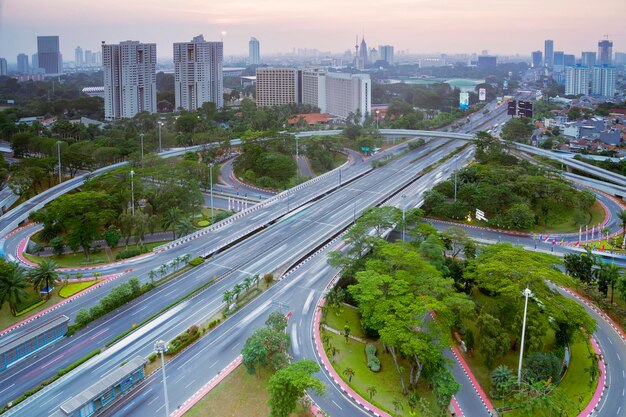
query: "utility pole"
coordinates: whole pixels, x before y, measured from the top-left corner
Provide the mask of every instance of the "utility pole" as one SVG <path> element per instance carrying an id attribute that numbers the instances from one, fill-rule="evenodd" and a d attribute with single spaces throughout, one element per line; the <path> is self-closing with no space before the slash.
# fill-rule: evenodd
<path id="1" fill-rule="evenodd" d="M 214 213 L 213 194 L 213 190 L 212 171 L 214 165 L 212 161 L 210 164 L 209 162 L 210 172 L 210 195 L 211 215 L 211 224 L 215 223 L 214 222 Z"/>
<path id="2" fill-rule="evenodd" d="M 58 173 L 59 183 L 60 185 L 62 181 L 61 166 L 60 147 L 60 146 L 62 142 L 61 141 L 57 141 L 56 144 L 57 144 L 58 156 Z"/>
<path id="3" fill-rule="evenodd" d="M 169 408 L 168 393 L 167 388 L 165 368 L 164 353 L 168 350 L 168 346 L 166 342 L 162 340 L 158 340 L 155 344 L 155 348 L 156 352 L 160 354 L 162 366 L 162 378 L 164 390 L 165 408 L 165 413 L 166 417 L 170 416 Z"/>
<path id="4" fill-rule="evenodd" d="M 525 297 L 525 303 L 523 321 L 520 352 L 517 381 L 519 386 L 521 382 L 521 373 L 523 357 L 524 347 L 524 343 L 526 323 L 527 314 L 528 298 L 533 295 L 530 289 L 526 288 L 522 293 Z"/>
<path id="5" fill-rule="evenodd" d="M 158 122 L 159 128 L 159 153 L 163 152 L 162 151 L 162 136 L 161 132 L 163 123 L 160 121 Z"/>
<path id="6" fill-rule="evenodd" d="M 134 174 L 135 174 L 133 170 L 130 171 L 131 183 L 131 211 L 133 218 L 135 213 L 134 194 Z"/>

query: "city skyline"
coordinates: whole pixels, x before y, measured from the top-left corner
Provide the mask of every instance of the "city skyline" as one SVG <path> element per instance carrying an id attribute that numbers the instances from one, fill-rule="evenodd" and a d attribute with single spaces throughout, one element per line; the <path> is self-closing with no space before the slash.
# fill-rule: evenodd
<path id="1" fill-rule="evenodd" d="M 324 0 L 315 3 L 275 0 L 259 3 L 248 0 L 234 0 L 226 3 L 210 4 L 196 0 L 179 1 L 174 4 L 165 0 L 125 2 L 112 0 L 104 4 L 86 4 L 73 0 L 54 0 L 45 3 L 25 0 L 18 2 L 4 2 L 0 4 L 0 38 L 13 40 L 0 43 L 0 55 L 15 63 L 18 53 L 30 54 L 36 50 L 36 36 L 60 35 L 61 52 L 67 61 L 72 59 L 76 45 L 86 49 L 99 49 L 101 41 L 115 43 L 127 40 L 156 43 L 159 59 L 172 58 L 172 43 L 204 33 L 208 41 L 225 40 L 225 55 L 247 55 L 249 38 L 254 35 L 262 43 L 265 55 L 291 52 L 295 48 L 306 48 L 339 53 L 353 49 L 354 35 L 365 36 L 366 42 L 371 45 L 392 44 L 397 51 L 408 50 L 412 53 L 477 53 L 486 49 L 492 54 L 530 56 L 531 51 L 542 49 L 544 39 L 554 39 L 555 49 L 578 55 L 583 51 L 592 50 L 606 34 L 614 43 L 614 52 L 626 51 L 626 44 L 620 18 L 626 11 L 626 3 L 620 0 L 603 0 L 601 7 L 587 8 L 582 1 L 552 0 L 548 6 L 537 0 L 522 3 L 510 1 L 494 4 L 489 0 L 479 0 L 471 3 L 452 0 L 443 5 L 433 0 L 395 0 L 384 2 L 346 0 L 340 4 Z"/>

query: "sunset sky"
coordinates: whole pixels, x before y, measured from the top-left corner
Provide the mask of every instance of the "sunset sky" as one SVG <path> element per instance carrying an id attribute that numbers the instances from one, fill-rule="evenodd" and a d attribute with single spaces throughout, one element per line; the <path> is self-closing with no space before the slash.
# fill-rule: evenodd
<path id="1" fill-rule="evenodd" d="M 391 44 L 398 50 L 408 50 L 412 53 L 478 53 L 485 49 L 494 54 L 529 54 L 531 50 L 543 49 L 543 39 L 550 38 L 555 40 L 555 49 L 579 55 L 582 50 L 597 51 L 597 43 L 606 33 L 614 42 L 614 51 L 626 51 L 626 0 L 600 0 L 592 2 L 579 0 L 332 0 L 304 1 L 300 0 L 129 0 L 0 0 L 0 56 L 14 63 L 19 52 L 36 53 L 36 35 L 59 35 L 64 61 L 72 61 L 75 47 L 79 45 L 84 49 L 99 50 L 101 40 L 116 43 L 128 39 L 157 43 L 158 58 L 169 58 L 172 54 L 172 43 L 191 40 L 194 35 L 204 34 L 206 40 L 220 40 L 224 31 L 225 55 L 247 54 L 248 40 L 253 35 L 261 41 L 261 54 L 289 52 L 294 48 L 314 48 L 324 51 L 341 52 L 353 48 L 355 35 L 364 33 L 368 45 Z"/>

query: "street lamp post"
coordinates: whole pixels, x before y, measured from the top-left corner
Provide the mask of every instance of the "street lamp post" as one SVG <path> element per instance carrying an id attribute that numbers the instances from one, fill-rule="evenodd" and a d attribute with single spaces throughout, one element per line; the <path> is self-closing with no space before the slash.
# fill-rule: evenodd
<path id="1" fill-rule="evenodd" d="M 131 183 L 131 211 L 133 218 L 135 213 L 134 196 L 134 174 L 135 174 L 133 170 L 130 171 Z"/>
<path id="2" fill-rule="evenodd" d="M 165 368 L 164 353 L 168 350 L 168 346 L 166 342 L 162 340 L 158 340 L 155 344 L 155 352 L 160 353 L 162 366 L 162 377 L 164 390 L 165 408 L 166 417 L 169 417 L 170 414 L 169 409 L 168 393 L 167 388 Z"/>
<path id="3" fill-rule="evenodd" d="M 299 164 L 298 166 L 299 160 L 299 143 L 298 136 L 295 137 L 296 141 L 296 177 L 298 181 L 299 179 Z"/>
<path id="4" fill-rule="evenodd" d="M 376 115 L 376 124 L 378 130 L 379 128 L 379 118 L 380 110 L 378 109 L 375 111 Z"/>
<path id="5" fill-rule="evenodd" d="M 144 153 L 144 134 L 142 133 L 140 134 L 141 148 L 141 161 L 143 165 Z"/>
<path id="6" fill-rule="evenodd" d="M 57 144 L 58 156 L 58 169 L 59 185 L 62 181 L 61 168 L 60 146 L 62 142 L 61 141 L 57 141 L 56 144 Z"/>
<path id="7" fill-rule="evenodd" d="M 158 133 L 159 131 L 159 153 L 163 152 L 162 151 L 162 136 L 161 132 L 163 123 L 159 121 L 158 124 L 159 128 Z"/>
<path id="8" fill-rule="evenodd" d="M 525 303 L 523 321 L 520 352 L 517 381 L 519 386 L 521 382 L 521 373 L 523 357 L 524 347 L 524 342 L 526 322 L 527 314 L 528 298 L 533 295 L 530 289 L 526 288 L 522 293 L 525 297 Z"/>
<path id="9" fill-rule="evenodd" d="M 211 163 L 209 163 L 210 171 L 210 194 L 211 214 L 211 223 L 212 225 L 214 221 L 214 217 L 213 190 L 212 171 L 214 165 L 211 161 Z"/>

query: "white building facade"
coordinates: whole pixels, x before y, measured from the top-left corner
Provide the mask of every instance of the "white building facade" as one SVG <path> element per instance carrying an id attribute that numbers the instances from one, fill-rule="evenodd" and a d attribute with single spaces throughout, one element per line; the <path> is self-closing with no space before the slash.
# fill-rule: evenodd
<path id="1" fill-rule="evenodd" d="M 592 71 L 591 82 L 591 94 L 605 97 L 613 97 L 616 92 L 616 86 L 617 70 L 615 67 L 603 66 L 595 66 Z"/>
<path id="2" fill-rule="evenodd" d="M 589 68 L 585 66 L 570 66 L 566 67 L 565 82 L 565 95 L 585 95 L 589 94 L 590 74 L 591 73 Z"/>
<path id="3" fill-rule="evenodd" d="M 326 73 L 326 113 L 346 119 L 351 114 L 358 116 L 359 121 L 362 121 L 371 114 L 371 80 L 369 74 Z"/>
<path id="4" fill-rule="evenodd" d="M 152 43 L 145 44 L 137 41 L 126 41 L 119 44 L 102 44 L 104 83 L 105 120 L 113 120 L 121 118 L 132 118 L 138 113 L 145 111 L 152 113 L 156 112 L 156 44 Z"/>
<path id="5" fill-rule="evenodd" d="M 181 108 L 190 111 L 194 111 L 201 107 L 205 102 L 214 102 L 217 108 L 223 108 L 223 42 L 207 42 L 201 34 L 193 38 L 192 42 L 174 43 L 173 52 L 175 71 L 175 109 Z"/>
<path id="6" fill-rule="evenodd" d="M 249 65 L 259 65 L 260 63 L 260 42 L 254 37 L 252 37 L 249 41 Z"/>

